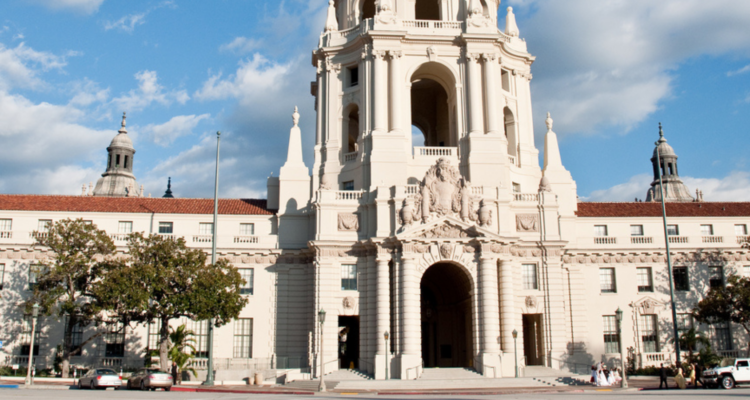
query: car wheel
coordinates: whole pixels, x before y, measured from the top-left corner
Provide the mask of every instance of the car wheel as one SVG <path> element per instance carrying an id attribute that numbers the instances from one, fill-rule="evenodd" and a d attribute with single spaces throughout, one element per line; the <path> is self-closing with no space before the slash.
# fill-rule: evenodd
<path id="1" fill-rule="evenodd" d="M 171 391 L 171 387 L 166 387 L 164 390 L 168 392 Z"/>
<path id="2" fill-rule="evenodd" d="M 146 389 L 145 385 L 143 381 L 141 381 L 140 388 L 141 391 L 145 391 Z"/>
<path id="3" fill-rule="evenodd" d="M 734 387 L 735 383 L 733 377 L 729 376 L 723 376 L 721 382 L 721 386 L 725 389 L 731 389 Z"/>
<path id="4" fill-rule="evenodd" d="M 83 386 L 80 380 L 78 381 L 78 385 L 77 385 L 79 390 L 83 390 Z"/>
<path id="5" fill-rule="evenodd" d="M 92 380 L 89 385 L 89 389 L 92 390 L 96 389 L 96 386 L 94 385 L 94 381 Z"/>

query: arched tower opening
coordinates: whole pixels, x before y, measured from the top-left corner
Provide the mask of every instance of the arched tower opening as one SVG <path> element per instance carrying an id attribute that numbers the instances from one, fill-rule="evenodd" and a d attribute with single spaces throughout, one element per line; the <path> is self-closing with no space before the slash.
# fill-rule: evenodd
<path id="1" fill-rule="evenodd" d="M 508 150 L 507 148 L 508 155 L 515 158 L 516 166 L 518 163 L 518 142 L 517 125 L 516 120 L 511 110 L 507 106 L 504 109 L 504 113 L 505 127 L 504 125 L 505 136 L 508 142 Z"/>
<path id="2" fill-rule="evenodd" d="M 416 0 L 415 7 L 415 18 L 418 20 L 441 20 L 439 0 Z"/>
<path id="3" fill-rule="evenodd" d="M 472 311 L 472 298 L 473 288 L 469 275 L 459 266 L 449 263 L 438 263 L 427 269 L 422 278 L 420 287 L 421 295 L 422 359 L 425 367 L 429 368 L 440 367 L 471 367 L 473 358 Z"/>
<path id="4" fill-rule="evenodd" d="M 376 13 L 376 9 L 375 0 L 365 0 L 362 4 L 361 21 L 368 19 L 374 18 L 374 17 Z"/>
<path id="5" fill-rule="evenodd" d="M 455 84 L 451 73 L 441 64 L 431 62 L 422 65 L 413 75 L 411 79 L 411 125 L 421 131 L 424 136 L 424 147 L 456 147 L 458 143 L 455 112 L 456 108 Z M 416 129 L 412 128 L 412 133 L 416 133 Z"/>
<path id="6" fill-rule="evenodd" d="M 359 107 L 355 104 L 348 108 L 344 116 L 344 123 L 343 130 L 344 134 L 343 141 L 344 145 L 343 147 L 345 153 L 353 153 L 359 150 L 357 144 L 360 134 L 359 111 Z"/>

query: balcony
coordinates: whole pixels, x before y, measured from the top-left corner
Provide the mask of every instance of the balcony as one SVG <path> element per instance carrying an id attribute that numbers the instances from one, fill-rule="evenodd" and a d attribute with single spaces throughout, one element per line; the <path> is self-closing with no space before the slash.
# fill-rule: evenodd
<path id="1" fill-rule="evenodd" d="M 668 240 L 670 244 L 685 244 L 689 243 L 689 238 L 686 236 L 670 236 L 669 235 Z"/>
<path id="2" fill-rule="evenodd" d="M 414 147 L 414 159 L 427 158 L 438 158 L 442 157 L 458 159 L 458 151 L 457 147 Z"/>
<path id="3" fill-rule="evenodd" d="M 632 236 L 631 239 L 631 244 L 653 244 L 653 237 L 637 236 Z"/>
<path id="4" fill-rule="evenodd" d="M 117 234 L 111 234 L 110 236 L 112 240 L 122 242 L 127 241 L 130 234 L 119 233 Z"/>
<path id="5" fill-rule="evenodd" d="M 737 244 L 741 244 L 750 243 L 750 236 L 744 235 L 742 236 L 737 236 L 736 238 Z"/>
<path id="6" fill-rule="evenodd" d="M 344 157 L 344 163 L 355 161 L 358 159 L 358 151 L 353 152 L 344 154 L 343 159 Z"/>
<path id="7" fill-rule="evenodd" d="M 363 198 L 364 193 L 363 189 L 358 191 L 336 191 L 335 195 L 335 199 L 338 200 L 353 200 L 358 201 Z"/>
<path id="8" fill-rule="evenodd" d="M 601 245 L 606 244 L 617 244 L 617 238 L 615 237 L 609 237 L 603 236 L 601 237 L 595 237 L 594 239 L 594 243 L 597 244 Z"/>
<path id="9" fill-rule="evenodd" d="M 195 243 L 212 243 L 213 237 L 212 235 L 194 235 L 192 238 L 192 242 Z"/>
<path id="10" fill-rule="evenodd" d="M 0 233 L 0 239 L 12 239 L 13 235 L 12 236 L 12 231 L 3 231 L 1 232 Z"/>
<path id="11" fill-rule="evenodd" d="M 724 243 L 723 236 L 702 236 L 702 243 Z"/>
<path id="12" fill-rule="evenodd" d="M 255 236 L 235 236 L 233 242 L 236 244 L 255 244 L 259 243 L 259 237 Z"/>
<path id="13" fill-rule="evenodd" d="M 535 193 L 514 193 L 514 201 L 519 202 L 539 202 L 539 194 Z"/>
<path id="14" fill-rule="evenodd" d="M 406 30 L 409 34 L 459 36 L 463 31 L 464 22 L 459 21 L 410 20 L 409 20 L 398 21 L 396 25 L 388 25 L 388 30 Z M 359 26 L 344 30 L 327 32 L 321 35 L 319 43 L 320 47 L 343 46 L 374 29 L 374 19 L 366 19 Z M 498 33 L 503 41 L 508 42 L 510 38 L 498 29 Z"/>

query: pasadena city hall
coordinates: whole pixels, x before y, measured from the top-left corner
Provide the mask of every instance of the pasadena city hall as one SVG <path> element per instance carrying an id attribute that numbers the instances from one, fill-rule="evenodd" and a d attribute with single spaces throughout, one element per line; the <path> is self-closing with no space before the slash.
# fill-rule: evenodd
<path id="1" fill-rule="evenodd" d="M 748 336 L 734 324 L 697 325 L 688 313 L 711 286 L 724 285 L 730 274 L 750 275 L 750 250 L 742 246 L 748 239 L 750 204 L 704 202 L 700 191 L 691 192 L 679 178 L 676 154 L 663 131 L 654 127 L 655 153 L 636 155 L 645 170 L 653 171 L 654 183 L 643 189 L 645 201 L 622 203 L 579 202 L 575 181 L 562 162 L 552 117 L 547 115 L 542 164 L 535 144 L 530 87 L 534 57 L 528 53 L 511 8 L 507 8 L 504 31 L 498 30 L 499 0 L 330 0 L 325 28 L 312 55 L 311 86 L 317 118 L 309 109 L 294 110 L 286 160 L 278 175 L 267 179 L 267 200 L 220 199 L 217 231 L 218 256 L 237 266 L 246 282 L 241 291 L 250 301 L 237 320 L 216 329 L 213 349 L 207 349 L 207 321 L 172 321 L 195 330 L 197 359 L 192 364 L 205 377 L 206 357 L 211 350 L 219 380 L 239 380 L 261 371 L 267 379 L 304 380 L 326 373 L 348 368 L 375 379 L 415 380 L 430 368 L 465 368 L 487 377 L 514 377 L 516 364 L 522 369 L 534 366 L 585 373 L 599 360 L 618 367 L 621 349 L 640 367 L 675 363 L 665 237 L 662 220 L 660 174 L 663 181 L 674 275 L 678 330 L 682 333 L 694 326 L 708 335 L 716 352 L 727 356 L 746 351 Z M 0 195 L 0 365 L 27 363 L 32 333 L 37 366 L 53 365 L 56 346 L 63 342 L 63 319 L 42 317 L 35 333 L 21 307 L 36 283 L 39 261 L 52 255 L 32 243 L 54 220 L 83 218 L 109 233 L 121 252 L 125 252 L 129 232 L 144 232 L 184 238 L 191 247 L 212 251 L 213 199 L 191 199 L 146 197 L 133 176 L 134 148 L 123 117 L 122 128 L 107 149 L 108 167 L 96 185 L 85 185 L 79 196 Z M 71 361 L 81 366 L 141 367 L 147 350 L 156 348 L 158 325 L 120 327 L 115 321 L 104 327 L 74 328 L 72 341 L 79 344 L 97 330 L 108 330 Z M 302 149 L 300 125 L 315 124 L 315 149 Z M 424 146 L 412 146 L 412 131 L 424 134 Z M 312 168 L 303 162 L 303 151 L 315 151 Z M 618 334 L 616 313 L 623 310 L 622 333 Z M 327 312 L 324 323 L 319 322 L 319 310 Z"/>

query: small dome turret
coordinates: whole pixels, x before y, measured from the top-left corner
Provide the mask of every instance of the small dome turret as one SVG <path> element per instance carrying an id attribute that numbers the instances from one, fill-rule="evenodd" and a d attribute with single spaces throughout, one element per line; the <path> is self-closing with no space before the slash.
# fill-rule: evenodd
<path id="1" fill-rule="evenodd" d="M 121 124 L 121 128 L 118 133 L 113 139 L 110 144 L 110 148 L 115 147 L 121 147 L 134 150 L 133 144 L 131 139 L 128 135 L 126 127 L 126 117 L 127 119 L 126 113 L 123 113 L 123 116 Z"/>
<path id="2" fill-rule="evenodd" d="M 106 171 L 98 181 L 94 193 L 95 196 L 132 197 L 142 196 L 143 193 L 137 193 L 137 186 L 135 177 L 133 174 L 133 162 L 136 151 L 126 129 L 126 122 L 127 114 L 123 113 L 121 127 L 117 134 L 112 140 L 107 150 L 108 156 Z"/>
<path id="3" fill-rule="evenodd" d="M 647 201 L 661 201 L 663 190 L 665 202 L 692 202 L 694 200 L 685 184 L 681 180 L 678 173 L 677 162 L 678 157 L 673 149 L 666 141 L 661 123 L 660 122 L 659 127 L 659 139 L 655 144 L 655 148 L 651 159 L 654 175 L 654 179 L 647 194 Z"/>

